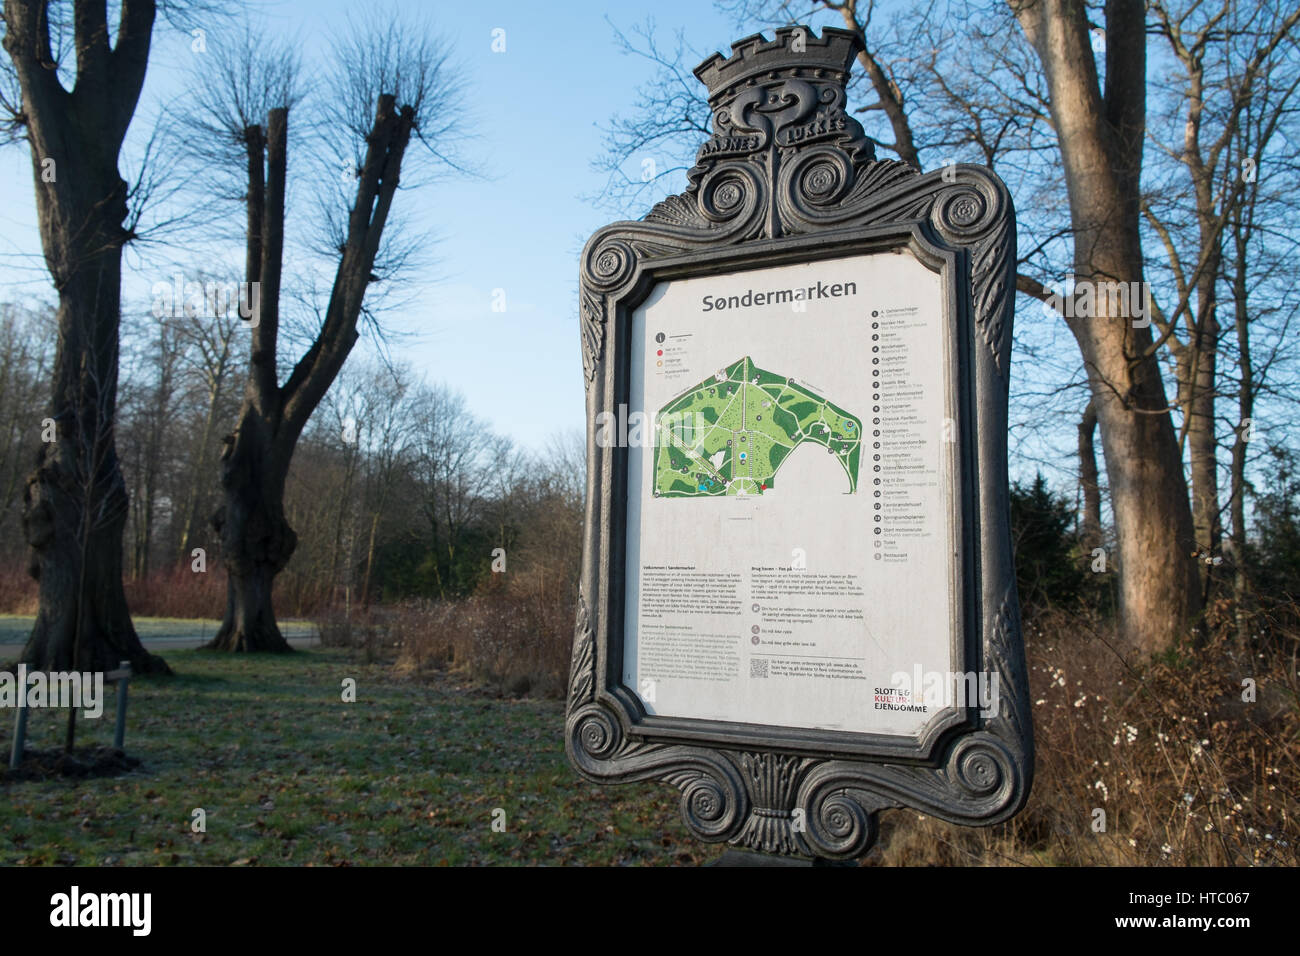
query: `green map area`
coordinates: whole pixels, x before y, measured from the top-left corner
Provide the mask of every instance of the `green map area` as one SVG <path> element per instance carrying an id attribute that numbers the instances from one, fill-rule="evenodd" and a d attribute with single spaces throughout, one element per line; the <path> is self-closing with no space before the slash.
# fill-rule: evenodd
<path id="1" fill-rule="evenodd" d="M 777 471 L 793 450 L 804 442 L 816 443 L 834 455 L 849 479 L 849 493 L 855 493 L 858 481 L 861 420 L 790 379 L 759 368 L 746 356 L 672 400 L 659 411 L 655 420 L 654 495 L 658 497 L 700 497 L 763 493 L 774 488 Z"/>

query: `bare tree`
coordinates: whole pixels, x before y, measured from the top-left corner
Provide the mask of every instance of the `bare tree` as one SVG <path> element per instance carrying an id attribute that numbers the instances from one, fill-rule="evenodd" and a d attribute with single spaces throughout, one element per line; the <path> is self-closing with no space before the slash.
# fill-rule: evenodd
<path id="1" fill-rule="evenodd" d="M 467 530 L 480 519 L 485 498 L 484 487 L 487 476 L 486 462 L 497 441 L 487 426 L 467 409 L 463 395 L 441 385 L 421 390 L 417 403 L 420 412 L 416 466 L 423 494 L 422 510 L 428 523 L 434 560 L 435 583 L 442 598 L 455 592 L 459 583 L 454 578 L 460 546 Z"/>
<path id="2" fill-rule="evenodd" d="M 12 533 L 17 531 L 16 517 L 29 462 L 40 440 L 39 430 L 33 430 L 34 412 L 42 406 L 55 337 L 53 314 L 28 311 L 9 303 L 0 307 L 0 528 Z"/>
<path id="3" fill-rule="evenodd" d="M 444 45 L 393 22 L 377 32 L 364 32 L 336 45 L 341 82 L 328 101 L 333 136 L 357 147 L 353 196 L 346 220 L 335 219 L 338 229 L 333 248 L 338 258 L 327 303 L 305 351 L 280 384 L 279 354 L 284 306 L 282 292 L 290 108 L 295 98 L 294 70 L 285 51 L 250 48 L 243 61 L 227 69 L 225 82 L 204 105 L 203 114 L 213 134 L 242 149 L 247 178 L 246 283 L 258 296 L 243 403 L 235 431 L 224 439 L 220 465 L 223 503 L 213 518 L 228 576 L 228 601 L 222 625 L 209 647 L 237 651 L 290 649 L 275 621 L 271 586 L 296 549 L 297 538 L 284 513 L 285 482 L 298 438 L 356 344 L 369 286 L 387 271 L 379 252 L 411 138 L 415 137 L 436 156 L 445 157 L 439 135 L 448 131 L 453 110 L 437 113 L 452 97 L 455 82 Z"/>
<path id="4" fill-rule="evenodd" d="M 1159 242 L 1172 278 L 1172 307 L 1152 310 L 1162 342 L 1174 356 L 1182 420 L 1178 441 L 1189 459 L 1196 552 L 1205 559 L 1201 564 L 1205 596 L 1209 594 L 1222 537 L 1216 404 L 1222 391 L 1219 372 L 1224 344 L 1218 315 L 1226 229 L 1237 207 L 1249 196 L 1251 155 L 1244 166 L 1233 148 L 1247 109 L 1253 105 L 1254 123 L 1263 140 L 1252 144 L 1257 153 L 1265 151 L 1289 107 L 1290 93 L 1266 98 L 1267 76 L 1295 54 L 1286 43 L 1300 21 L 1300 9 L 1286 4 L 1239 5 L 1227 0 L 1214 7 L 1192 2 L 1181 8 L 1163 1 L 1150 4 L 1156 28 L 1177 64 L 1170 113 L 1151 138 L 1158 154 L 1168 156 L 1171 171 L 1165 180 L 1185 181 L 1187 186 L 1145 197 L 1142 210 Z"/>
<path id="5" fill-rule="evenodd" d="M 177 560 L 183 564 L 190 561 L 204 496 L 202 489 L 205 483 L 212 482 L 212 463 L 214 439 L 228 390 L 237 363 L 236 336 L 248 326 L 229 299 L 214 304 L 210 314 L 204 313 L 189 317 L 180 325 L 180 332 L 187 342 L 190 368 L 200 378 L 203 410 L 202 423 L 192 448 L 190 464 L 180 500 L 181 525 L 177 544 Z"/>
<path id="6" fill-rule="evenodd" d="M 1090 316 L 1065 318 L 1082 352 L 1101 431 L 1117 533 L 1121 625 L 1131 646 L 1148 653 L 1174 645 L 1196 621 L 1201 599 L 1194 562 L 1188 557 L 1195 540 L 1181 460 L 1151 332 L 1115 297 L 1097 295 Z M 1145 288 L 1140 226 L 1141 176 L 1146 116 L 1146 50 L 1145 5 L 1139 0 L 1112 0 L 1105 9 L 1105 68 L 1101 71 L 1094 56 L 1086 6 L 1077 0 L 1013 0 L 1012 8 L 1042 64 L 1050 94 L 1050 108 L 1061 151 L 1066 190 L 1069 195 L 1074 275 L 1094 287 Z"/>
<path id="7" fill-rule="evenodd" d="M 1249 573 L 1246 497 L 1251 490 L 1246 471 L 1253 448 L 1270 445 L 1260 440 L 1268 431 L 1259 402 L 1284 398 L 1291 407 L 1283 412 L 1281 424 L 1289 431 L 1300 392 L 1282 373 L 1288 363 L 1286 352 L 1296 353 L 1295 323 L 1300 322 L 1300 296 L 1293 279 L 1293 265 L 1300 250 L 1300 234 L 1294 226 L 1300 219 L 1300 162 L 1294 149 L 1296 110 L 1287 106 L 1300 88 L 1300 48 L 1291 43 L 1292 69 L 1263 73 L 1254 94 L 1245 105 L 1223 164 L 1238 172 L 1243 183 L 1242 199 L 1229 207 L 1222 275 L 1232 304 L 1230 343 L 1235 344 L 1235 357 L 1236 415 L 1231 427 L 1228 510 L 1230 526 L 1225 549 L 1231 570 L 1237 638 L 1244 648 L 1252 642 L 1251 613 L 1254 595 Z"/>
<path id="8" fill-rule="evenodd" d="M 507 437 L 500 436 L 487 451 L 487 464 L 483 485 L 487 501 L 484 510 L 485 520 L 493 530 L 492 546 L 508 553 L 514 546 L 518 538 L 520 524 L 525 508 L 530 477 L 535 468 L 534 459 Z"/>
<path id="9" fill-rule="evenodd" d="M 176 325 L 169 319 L 163 319 L 155 326 L 152 319 L 145 355 L 141 356 L 139 386 L 131 389 L 129 377 L 122 390 L 123 422 L 121 429 L 125 471 L 130 480 L 131 524 L 130 572 L 134 579 L 148 577 L 153 548 L 157 535 L 157 521 L 163 484 L 169 471 L 169 447 L 174 434 L 175 403 L 184 342 Z"/>
<path id="10" fill-rule="evenodd" d="M 32 552 L 31 572 L 40 582 L 40 609 L 23 657 L 31 666 L 64 670 L 76 664 L 106 670 L 127 658 L 138 672 L 166 670 L 162 660 L 147 653 L 133 629 L 122 588 L 122 537 L 128 509 L 114 439 L 119 350 L 121 251 L 128 239 L 128 186 L 118 171 L 118 156 L 144 82 L 156 10 L 154 0 L 122 0 L 112 43 L 105 2 L 75 0 L 69 24 L 66 7 L 43 0 L 5 0 L 3 41 L 11 80 L 3 98 L 12 131 L 30 144 L 40 233 L 46 262 L 59 297 L 58 338 L 51 394 L 51 412 L 59 440 L 42 444 L 37 465 L 26 486 L 24 527 Z"/>
<path id="11" fill-rule="evenodd" d="M 365 504 L 368 519 L 366 550 L 360 594 L 363 606 L 370 604 L 379 529 L 400 477 L 410 466 L 415 420 L 418 410 L 413 399 L 416 394 L 408 369 L 384 366 L 372 369 L 364 388 L 366 415 L 361 432 L 367 454 L 365 481 Z"/>

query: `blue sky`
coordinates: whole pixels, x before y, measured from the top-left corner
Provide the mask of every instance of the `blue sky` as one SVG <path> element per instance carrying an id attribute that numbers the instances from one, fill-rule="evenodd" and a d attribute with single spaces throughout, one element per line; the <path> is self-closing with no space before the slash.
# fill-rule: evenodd
<path id="1" fill-rule="evenodd" d="M 466 111 L 463 157 L 483 173 L 475 177 L 451 176 L 398 194 L 397 212 L 437 238 L 425 251 L 427 262 L 404 278 L 402 307 L 384 316 L 387 324 L 403 334 L 391 352 L 423 377 L 461 390 L 474 413 L 525 447 L 541 449 L 555 433 L 581 431 L 585 419 L 576 309 L 579 253 L 586 238 L 614 216 L 590 202 L 605 180 L 590 164 L 604 151 L 603 128 L 615 113 L 629 110 L 656 67 L 643 58 L 624 54 L 615 40 L 614 27 L 628 31 L 652 17 L 660 39 L 669 45 L 679 28 L 701 59 L 760 28 L 755 23 L 738 24 L 707 0 L 659 0 L 654 4 L 575 0 L 552 4 L 512 0 L 476 5 L 437 0 L 376 0 L 373 6 L 425 21 L 451 44 L 464 85 L 464 101 L 441 106 Z M 1039 467 L 1065 488 L 1073 484 L 1075 412 L 1067 398 L 1045 412 L 1044 398 L 1078 376 L 1078 353 L 1064 324 L 1022 301 L 1019 305 L 1011 416 L 1012 477 L 1029 479 Z M 55 301 L 36 231 L 30 158 L 24 143 L 0 151 L 0 299 L 30 304 Z M 145 91 L 124 154 L 124 172 L 161 113 L 185 109 L 182 93 L 202 68 L 188 33 L 159 22 Z M 347 0 L 249 0 L 254 22 L 275 36 L 294 40 L 309 68 L 321 62 L 330 37 L 364 9 Z M 146 313 L 150 286 L 176 272 L 134 251 L 126 254 L 125 310 Z M 209 58 L 243 34 L 238 23 L 213 23 L 207 37 Z M 671 166 L 670 157 L 652 154 L 634 157 L 627 170 L 635 175 L 644 159 Z M 641 215 L 658 195 L 685 185 L 680 175 L 633 213 Z M 236 236 L 227 246 L 232 263 L 242 262 L 242 243 Z M 505 52 L 493 52 L 494 30 L 505 30 Z M 290 152 L 305 149 L 291 120 Z M 1024 362 L 1023 341 L 1036 343 L 1037 358 Z M 504 292 L 506 311 L 492 311 L 494 291 Z M 241 213 L 225 206 L 227 221 L 240 229 Z M 293 249 L 286 257 L 286 274 L 296 269 Z M 185 263 L 183 248 L 166 252 Z M 813 25 L 835 22 L 822 13 Z M 308 199 L 300 182 L 296 200 Z M 889 135 L 869 122 L 870 133 Z"/>
<path id="2" fill-rule="evenodd" d="M 423 15 L 451 42 L 463 72 L 472 139 L 464 145 L 464 156 L 485 172 L 479 178 L 447 178 L 399 195 L 398 201 L 419 227 L 437 234 L 431 265 L 411 274 L 407 305 L 386 318 L 395 328 L 414 333 L 396 352 L 431 381 L 444 381 L 464 392 L 473 411 L 524 445 L 540 448 L 555 431 L 582 429 L 584 411 L 576 312 L 578 256 L 586 237 L 612 217 L 582 198 L 598 191 L 604 178 L 589 165 L 602 149 L 601 125 L 632 101 L 637 87 L 652 74 L 651 63 L 619 53 L 609 20 L 624 29 L 643 22 L 649 9 L 665 33 L 686 26 L 690 41 L 702 51 L 724 50 L 743 33 L 706 2 L 658 2 L 652 6 L 596 2 L 471 4 L 407 0 L 396 7 Z M 0 276 L 7 300 L 54 300 L 35 227 L 30 159 L 24 143 L 0 151 Z M 344 0 L 270 0 L 254 4 L 257 14 L 272 31 L 296 38 L 309 61 L 356 6 Z M 139 142 L 162 103 L 176 103 L 195 62 L 186 37 L 162 24 L 132 136 Z M 136 273 L 123 279 L 128 298 L 164 276 L 128 254 Z M 492 52 L 493 29 L 505 30 L 506 52 Z M 504 289 L 506 312 L 492 311 L 493 291 Z M 220 37 L 213 31 L 207 56 L 220 55 Z"/>

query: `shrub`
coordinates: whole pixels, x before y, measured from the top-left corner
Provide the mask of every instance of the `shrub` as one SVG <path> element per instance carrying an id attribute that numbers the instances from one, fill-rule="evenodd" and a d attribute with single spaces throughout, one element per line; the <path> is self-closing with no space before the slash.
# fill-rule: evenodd
<path id="1" fill-rule="evenodd" d="M 418 674 L 431 667 L 449 668 L 506 695 L 565 696 L 575 608 L 573 589 L 543 573 L 518 576 L 509 582 L 490 578 L 474 595 L 460 600 L 408 602 L 387 610 L 388 636 L 398 647 L 398 667 L 405 671 Z"/>
<path id="2" fill-rule="evenodd" d="M 1300 802 L 1294 781 L 1300 778 L 1296 741 L 1300 736 L 1296 678 L 1284 655 L 1267 658 L 1238 651 L 1221 632 L 1193 653 L 1189 648 L 1138 668 L 1119 659 L 1112 627 L 1095 617 L 1054 611 L 1027 617 L 1025 629 L 1036 746 L 1036 777 L 1027 807 L 1007 824 L 981 829 L 960 827 L 908 813 L 884 814 L 879 859 L 890 864 L 1050 863 L 1076 865 L 1295 865 L 1300 862 Z M 1245 678 L 1255 681 L 1256 701 L 1242 701 Z M 1094 832 L 1097 809 L 1105 811 L 1105 832 Z"/>

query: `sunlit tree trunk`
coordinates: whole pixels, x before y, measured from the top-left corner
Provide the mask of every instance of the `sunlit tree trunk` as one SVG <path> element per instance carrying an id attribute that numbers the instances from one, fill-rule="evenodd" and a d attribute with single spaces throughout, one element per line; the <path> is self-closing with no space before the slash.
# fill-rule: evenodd
<path id="1" fill-rule="evenodd" d="M 1094 317 L 1066 319 L 1082 353 L 1100 428 L 1117 535 L 1120 624 L 1129 647 L 1147 653 L 1166 649 L 1185 636 L 1196 621 L 1201 604 L 1195 564 L 1190 557 L 1195 537 L 1179 451 L 1150 331 L 1107 296 L 1097 296 Z M 1012 0 L 1012 7 L 1044 67 L 1070 205 L 1076 283 L 1143 283 L 1143 259 L 1139 232 L 1141 163 L 1145 123 L 1146 65 L 1145 5 L 1137 0 L 1111 0 L 1106 7 L 1106 60 L 1104 92 L 1098 77 L 1085 5 L 1077 0 Z"/>

